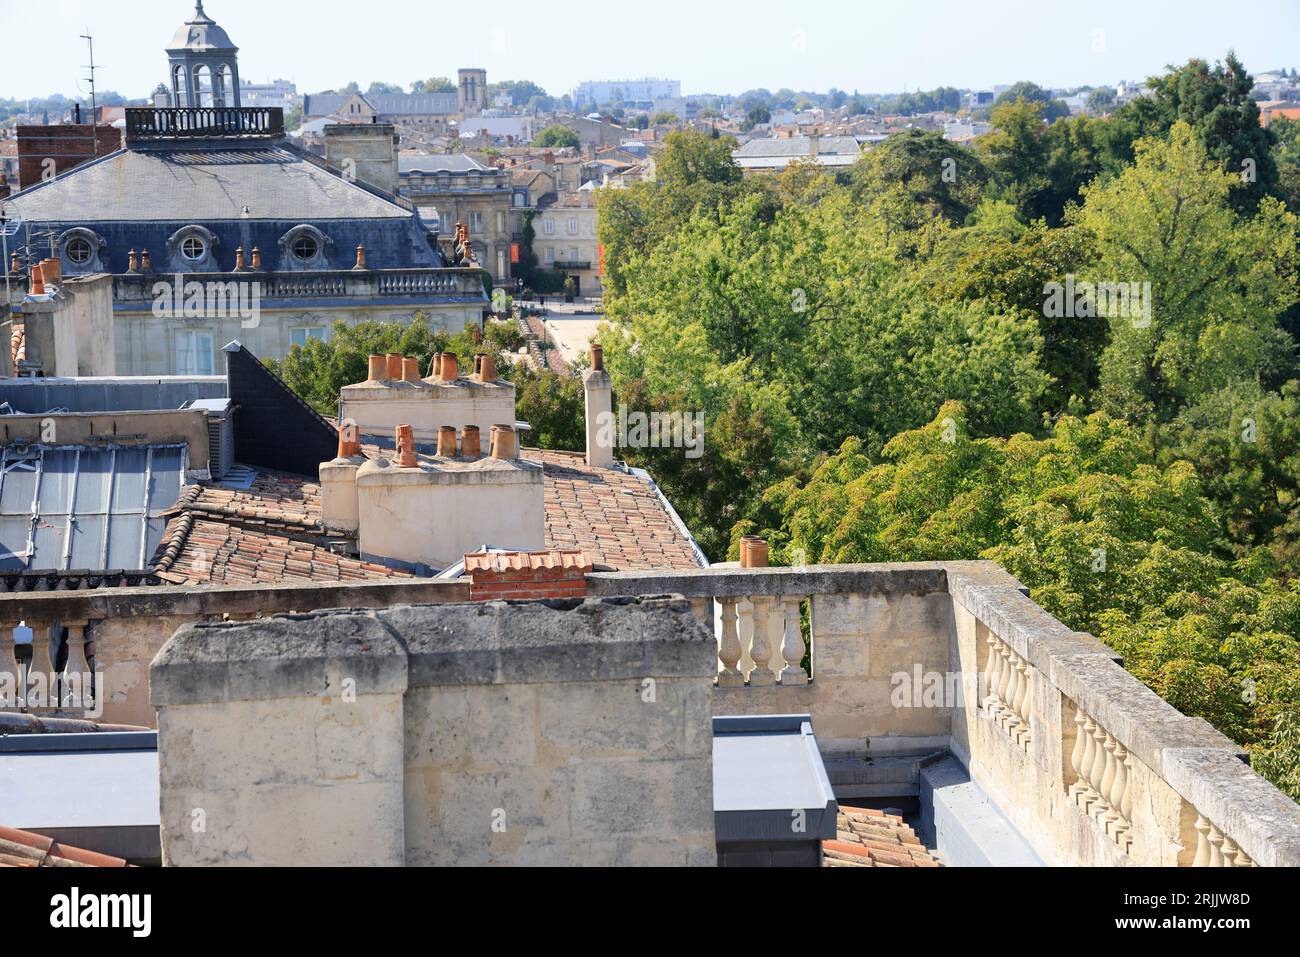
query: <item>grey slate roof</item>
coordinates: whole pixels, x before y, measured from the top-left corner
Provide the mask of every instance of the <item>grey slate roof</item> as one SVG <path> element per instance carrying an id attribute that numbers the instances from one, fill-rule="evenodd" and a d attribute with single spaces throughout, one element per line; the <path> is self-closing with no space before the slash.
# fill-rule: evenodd
<path id="1" fill-rule="evenodd" d="M 449 115 L 459 112 L 459 99 L 457 93 L 436 93 L 432 94 L 379 94 L 362 96 L 379 114 L 387 116 L 414 115 Z M 351 98 L 353 94 L 318 94 L 305 96 L 303 112 L 305 117 L 329 116 L 335 113 Z"/>
<path id="2" fill-rule="evenodd" d="M 180 221 L 185 222 L 239 220 L 246 204 L 252 219 L 267 220 L 410 219 L 412 213 L 283 148 L 270 146 L 251 148 L 188 150 L 122 150 L 12 196 L 7 202 L 28 222 Z"/>
<path id="3" fill-rule="evenodd" d="M 399 173 L 448 171 L 453 172 L 463 172 L 472 170 L 487 171 L 491 168 L 475 160 L 466 153 L 453 154 L 399 155 L 398 160 Z"/>
<path id="4" fill-rule="evenodd" d="M 810 147 L 810 139 L 806 136 L 776 138 L 774 137 L 752 139 L 732 153 L 738 158 L 763 157 L 800 157 L 809 155 Z M 858 155 L 861 149 L 854 136 L 827 136 L 819 137 L 818 155 L 834 154 L 839 155 Z"/>

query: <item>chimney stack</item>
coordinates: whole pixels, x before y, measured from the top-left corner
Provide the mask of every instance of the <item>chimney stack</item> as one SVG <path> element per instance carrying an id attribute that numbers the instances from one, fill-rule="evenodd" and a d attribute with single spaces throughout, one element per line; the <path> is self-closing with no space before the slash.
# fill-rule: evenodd
<path id="1" fill-rule="evenodd" d="M 612 417 L 612 381 L 603 367 L 603 347 L 593 342 L 590 347 L 590 368 L 583 376 L 585 397 L 586 455 L 587 464 L 593 467 L 609 468 L 614 464 Z"/>

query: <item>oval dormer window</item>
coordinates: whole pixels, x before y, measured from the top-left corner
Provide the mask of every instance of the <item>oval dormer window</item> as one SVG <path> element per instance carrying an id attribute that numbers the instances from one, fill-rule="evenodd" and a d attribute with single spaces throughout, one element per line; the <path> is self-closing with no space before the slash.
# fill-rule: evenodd
<path id="1" fill-rule="evenodd" d="M 74 237 L 65 244 L 65 253 L 69 261 L 78 265 L 83 265 L 89 262 L 93 255 L 93 250 L 89 241 L 79 237 Z"/>
<path id="2" fill-rule="evenodd" d="M 184 238 L 180 244 L 179 248 L 182 256 L 187 260 L 193 262 L 198 262 L 202 260 L 206 253 L 206 246 L 203 240 L 196 236 L 191 235 Z"/>
<path id="3" fill-rule="evenodd" d="M 293 256 L 301 262 L 310 262 L 316 258 L 320 250 L 319 244 L 315 237 L 307 233 L 300 233 L 292 242 L 291 249 Z"/>

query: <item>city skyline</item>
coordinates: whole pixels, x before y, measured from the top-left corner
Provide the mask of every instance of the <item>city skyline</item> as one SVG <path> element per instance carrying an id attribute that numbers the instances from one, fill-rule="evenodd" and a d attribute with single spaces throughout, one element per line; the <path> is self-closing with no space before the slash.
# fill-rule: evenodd
<path id="1" fill-rule="evenodd" d="M 381 25 L 417 15 L 419 8 L 401 0 L 375 0 L 367 6 L 366 26 L 344 30 L 351 8 L 337 0 L 321 0 L 308 21 L 297 7 L 260 5 L 247 0 L 210 0 L 205 9 L 238 43 L 246 83 L 284 77 L 306 92 L 380 81 L 408 85 L 418 78 L 453 74 L 462 65 L 487 68 L 491 80 L 532 80 L 557 97 L 584 81 L 662 77 L 680 80 L 684 94 L 737 94 L 753 88 L 889 93 L 946 86 L 979 89 L 1026 80 L 1057 88 L 1140 80 L 1194 57 L 1218 61 L 1232 48 L 1253 73 L 1296 65 L 1290 37 L 1300 25 L 1300 9 L 1282 0 L 1254 4 L 1250 17 L 1225 16 L 1220 5 L 1207 2 L 1150 5 L 1139 9 L 1111 0 L 1068 9 L 1043 9 L 1022 0 L 999 3 L 981 17 L 958 3 L 938 2 L 920 18 L 912 6 L 890 2 L 840 10 L 833 5 L 805 23 L 777 2 L 754 3 L 743 15 L 667 1 L 638 31 L 635 44 L 612 40 L 599 24 L 538 20 L 528 4 L 503 2 L 492 20 L 436 22 L 434 42 L 422 31 L 385 31 Z M 6 52 L 9 80 L 0 96 L 31 99 L 60 93 L 71 98 L 88 98 L 86 29 L 95 36 L 96 88 L 134 98 L 145 96 L 166 76 L 162 49 L 193 7 L 183 0 L 141 0 L 129 20 L 109 15 L 113 8 L 78 0 L 52 3 L 43 22 L 65 25 L 42 33 L 41 42 L 19 43 Z M 0 33 L 23 37 L 28 28 L 17 5 L 0 12 Z"/>

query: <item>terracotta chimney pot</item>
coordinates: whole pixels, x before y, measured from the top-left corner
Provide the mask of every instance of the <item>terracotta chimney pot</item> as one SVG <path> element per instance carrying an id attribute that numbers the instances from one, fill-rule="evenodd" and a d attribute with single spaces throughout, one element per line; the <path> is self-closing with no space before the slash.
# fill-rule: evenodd
<path id="1" fill-rule="evenodd" d="M 482 382 L 493 382 L 497 381 L 497 377 L 494 360 L 491 354 L 484 353 L 479 368 L 479 380 Z"/>
<path id="2" fill-rule="evenodd" d="M 259 247 L 254 246 L 252 250 L 252 269 L 259 272 L 262 268 L 262 264 L 261 255 Z"/>
<path id="3" fill-rule="evenodd" d="M 339 438 L 337 457 L 342 458 L 354 456 L 360 454 L 360 440 L 355 426 L 338 426 Z"/>
<path id="4" fill-rule="evenodd" d="M 437 453 L 440 457 L 455 457 L 457 453 L 456 442 L 456 431 L 454 426 L 443 426 L 439 429 Z"/>
<path id="5" fill-rule="evenodd" d="M 373 382 L 384 381 L 387 377 L 387 357 L 384 355 L 370 355 L 368 361 L 368 380 Z"/>
<path id="6" fill-rule="evenodd" d="M 466 425 L 462 431 L 461 440 L 461 456 L 478 459 L 481 455 L 481 449 L 480 428 L 475 425 Z"/>
<path id="7" fill-rule="evenodd" d="M 512 425 L 504 424 L 493 424 L 491 435 L 491 457 L 500 460 L 507 460 L 516 458 L 516 438 L 515 431 Z"/>
<path id="8" fill-rule="evenodd" d="M 366 252 L 364 244 L 356 246 L 356 259 L 354 268 L 359 269 L 366 269 Z"/>
<path id="9" fill-rule="evenodd" d="M 241 245 L 236 248 L 235 265 L 235 270 L 240 271 L 246 268 L 245 250 Z"/>
<path id="10" fill-rule="evenodd" d="M 413 430 L 411 424 L 399 424 L 396 428 L 397 459 L 396 463 L 397 467 L 406 468 L 418 467 L 413 438 Z"/>
<path id="11" fill-rule="evenodd" d="M 139 270 L 139 263 L 137 251 L 133 247 L 128 254 L 128 273 L 137 273 Z"/>
<path id="12" fill-rule="evenodd" d="M 42 267 L 39 263 L 31 266 L 30 283 L 30 295 L 44 295 L 46 291 L 43 276 Z"/>
<path id="13" fill-rule="evenodd" d="M 441 373 L 440 377 L 442 382 L 455 382 L 458 378 L 458 359 L 455 353 L 448 352 L 443 355 L 441 366 Z"/>
<path id="14" fill-rule="evenodd" d="M 411 356 L 407 356 L 402 358 L 402 377 L 404 381 L 411 382 L 417 382 L 420 380 L 419 371 L 419 362 L 418 357 Z"/>
<path id="15" fill-rule="evenodd" d="M 59 284 L 61 281 L 61 261 L 56 258 L 46 258 L 42 263 L 42 274 L 45 282 L 51 284 Z"/>
<path id="16" fill-rule="evenodd" d="M 742 538 L 741 543 L 741 567 L 748 568 L 759 568 L 768 567 L 768 543 L 760 536 L 749 535 Z"/>
<path id="17" fill-rule="evenodd" d="M 151 256 L 150 251 L 145 247 L 141 252 L 141 270 L 144 272 L 151 272 Z"/>
<path id="18" fill-rule="evenodd" d="M 597 343 L 590 343 L 590 365 L 593 370 L 603 370 L 603 347 Z"/>
<path id="19" fill-rule="evenodd" d="M 400 381 L 403 377 L 403 365 L 402 361 L 403 357 L 399 354 L 386 354 L 387 370 L 386 378 L 391 381 Z"/>
<path id="20" fill-rule="evenodd" d="M 430 374 L 433 379 L 437 381 L 441 381 L 441 376 L 442 352 L 438 352 L 434 354 L 431 373 Z"/>

